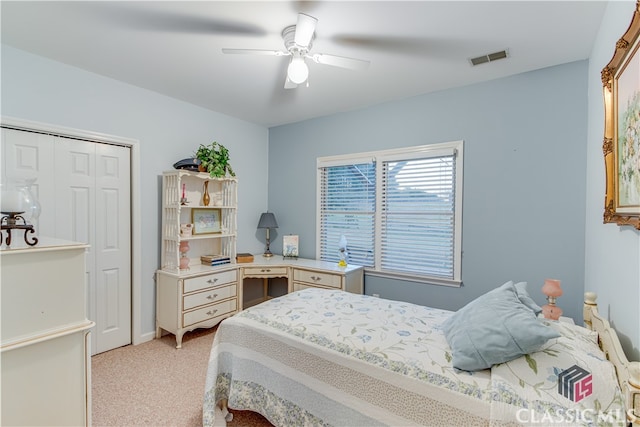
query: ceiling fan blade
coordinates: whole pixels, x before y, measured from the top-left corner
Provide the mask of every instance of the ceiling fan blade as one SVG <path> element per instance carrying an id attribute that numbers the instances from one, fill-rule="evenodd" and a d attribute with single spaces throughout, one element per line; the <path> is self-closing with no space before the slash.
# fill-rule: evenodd
<path id="1" fill-rule="evenodd" d="M 119 27 L 135 31 L 150 31 L 180 33 L 190 34 L 221 35 L 229 34 L 233 35 L 266 36 L 268 32 L 262 28 L 250 23 L 246 23 L 230 20 L 218 19 L 210 15 L 209 11 L 210 7 L 202 2 L 192 7 L 186 7 L 176 2 L 165 2 L 161 5 L 153 2 L 126 2 L 94 2 L 86 9 L 88 13 L 98 15 L 101 20 L 107 21 Z"/>
<path id="2" fill-rule="evenodd" d="M 370 61 L 363 60 L 352 58 L 326 54 L 320 54 L 306 55 L 310 58 L 317 63 L 355 70 L 365 70 L 370 66 Z"/>
<path id="3" fill-rule="evenodd" d="M 258 55 L 281 56 L 289 56 L 291 53 L 287 52 L 272 50 L 250 49 L 242 49 L 222 48 L 222 52 L 226 54 L 251 54 Z"/>
<path id="4" fill-rule="evenodd" d="M 294 41 L 296 45 L 303 47 L 308 47 L 311 42 L 317 23 L 317 19 L 309 15 L 303 13 L 299 13 L 297 22 L 296 27 Z"/>
<path id="5" fill-rule="evenodd" d="M 333 35 L 332 40 L 339 44 L 365 50 L 363 49 L 378 51 L 394 55 L 414 55 L 427 56 L 433 58 L 445 60 L 457 60 L 460 51 L 465 52 L 482 51 L 481 41 L 475 40 L 456 40 L 448 38 L 428 37 L 382 36 L 373 36 L 351 35 L 345 34 L 343 35 Z"/>

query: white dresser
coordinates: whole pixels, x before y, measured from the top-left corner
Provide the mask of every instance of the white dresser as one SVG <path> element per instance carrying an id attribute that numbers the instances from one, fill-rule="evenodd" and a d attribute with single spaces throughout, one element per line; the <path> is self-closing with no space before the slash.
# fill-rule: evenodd
<path id="1" fill-rule="evenodd" d="M 160 338 L 165 330 L 176 336 L 176 348 L 181 348 L 183 335 L 187 332 L 199 328 L 209 328 L 214 326 L 224 319 L 238 312 L 238 292 L 237 269 L 234 263 L 227 266 L 215 268 L 195 265 L 188 273 L 175 273 L 161 270 L 157 271 L 156 316 L 156 337 Z"/>
<path id="2" fill-rule="evenodd" d="M 210 328 L 241 310 L 264 301 L 268 299 L 268 279 L 279 278 L 286 279 L 287 283 L 286 293 L 310 287 L 329 289 L 338 289 L 355 293 L 364 293 L 363 267 L 352 265 L 340 267 L 335 263 L 306 259 L 283 259 L 280 255 L 268 258 L 257 255 L 254 262 L 246 263 L 236 263 L 215 267 L 192 264 L 187 271 L 176 272 L 161 270 L 157 270 L 156 317 L 156 337 L 160 338 L 165 331 L 176 335 L 176 348 L 181 348 L 184 334 L 198 328 Z M 245 279 L 263 279 L 263 295 L 259 298 L 243 303 L 244 283 Z"/>
<path id="3" fill-rule="evenodd" d="M 24 245 L 19 236 L 14 235 L 11 250 L 3 246 L 0 250 L 1 324 L 1 425 L 24 426 L 78 426 L 91 424 L 90 401 L 90 340 L 89 329 L 95 324 L 86 318 L 85 254 L 88 245 L 40 236 L 38 246 L 31 247 Z"/>

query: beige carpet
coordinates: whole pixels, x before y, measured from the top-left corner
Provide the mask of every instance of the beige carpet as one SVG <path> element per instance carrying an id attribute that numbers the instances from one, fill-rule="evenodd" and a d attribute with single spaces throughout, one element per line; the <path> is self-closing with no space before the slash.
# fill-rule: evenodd
<path id="1" fill-rule="evenodd" d="M 166 426 L 193 427 L 202 425 L 202 403 L 207 365 L 215 328 L 197 330 L 184 335 L 182 349 L 175 349 L 175 338 L 172 334 L 137 346 L 127 346 L 92 356 L 92 425 L 97 426 Z M 227 423 L 229 427 L 247 426 L 256 427 L 267 427 L 272 425 L 268 421 L 258 414 L 246 411 L 232 411 L 234 415 L 233 422 Z"/>

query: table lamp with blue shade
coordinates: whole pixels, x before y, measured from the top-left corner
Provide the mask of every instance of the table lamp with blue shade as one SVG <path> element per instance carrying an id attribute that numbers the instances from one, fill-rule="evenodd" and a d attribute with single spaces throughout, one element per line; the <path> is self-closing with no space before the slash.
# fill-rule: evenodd
<path id="1" fill-rule="evenodd" d="M 256 228 L 262 229 L 260 228 L 266 229 L 266 248 L 263 254 L 264 257 L 272 257 L 273 255 L 270 250 L 269 245 L 270 247 L 270 229 L 275 228 L 279 228 L 275 217 L 273 213 L 269 212 L 266 212 L 261 214 L 259 221 L 258 227 Z"/>

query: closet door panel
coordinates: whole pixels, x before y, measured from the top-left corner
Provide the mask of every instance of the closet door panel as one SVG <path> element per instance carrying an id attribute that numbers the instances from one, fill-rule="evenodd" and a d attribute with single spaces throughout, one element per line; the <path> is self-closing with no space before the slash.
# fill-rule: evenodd
<path id="1" fill-rule="evenodd" d="M 95 214 L 95 145 L 81 141 L 65 138 L 57 138 L 55 145 L 55 161 L 58 172 L 56 179 L 56 194 L 59 203 L 56 204 L 56 237 L 89 244 L 93 247 L 95 239 L 93 218 Z M 94 250 L 90 248 L 90 252 Z"/>
<path id="2" fill-rule="evenodd" d="M 55 137 L 55 162 L 57 171 L 55 190 L 58 203 L 56 203 L 56 224 L 55 237 L 90 244 L 86 254 L 86 290 L 87 300 L 86 305 L 87 317 L 96 323 L 96 297 L 95 290 L 96 284 L 95 247 L 95 152 L 95 144 L 69 138 Z M 95 353 L 95 340 L 92 340 L 91 354 Z"/>
<path id="3" fill-rule="evenodd" d="M 131 256 L 130 243 L 130 198 L 129 194 L 130 182 L 130 152 L 128 148 L 113 145 L 97 144 L 96 151 L 96 262 L 96 317 L 97 321 L 96 340 L 98 353 L 131 343 L 131 274 L 129 261 Z"/>
<path id="4" fill-rule="evenodd" d="M 54 236 L 55 226 L 55 203 L 54 180 L 50 178 L 54 176 L 54 159 L 53 136 L 42 134 L 11 129 L 2 128 L 2 176 L 0 180 L 4 183 L 16 180 L 35 179 L 35 182 L 30 189 L 38 199 L 41 206 L 41 216 L 34 222 L 35 236 Z"/>

